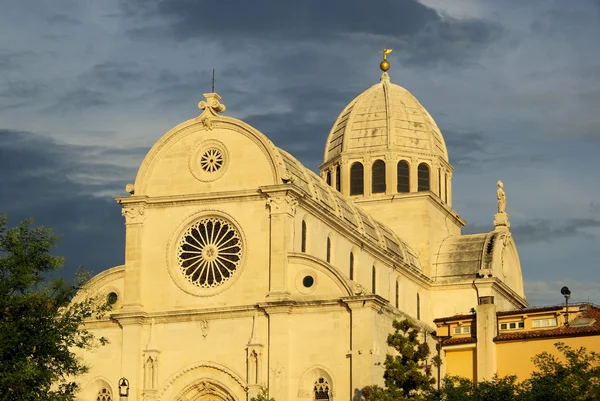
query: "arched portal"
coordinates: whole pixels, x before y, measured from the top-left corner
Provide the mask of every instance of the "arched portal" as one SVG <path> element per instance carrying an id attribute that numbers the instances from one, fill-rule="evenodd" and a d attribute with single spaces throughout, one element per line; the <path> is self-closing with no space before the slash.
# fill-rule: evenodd
<path id="1" fill-rule="evenodd" d="M 219 383 L 208 379 L 202 379 L 188 386 L 182 391 L 178 395 L 175 399 L 177 401 L 237 401 L 225 387 Z"/>

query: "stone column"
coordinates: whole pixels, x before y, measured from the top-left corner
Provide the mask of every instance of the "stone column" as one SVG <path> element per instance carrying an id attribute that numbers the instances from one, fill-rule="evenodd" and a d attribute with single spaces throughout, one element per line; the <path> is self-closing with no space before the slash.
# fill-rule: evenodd
<path id="1" fill-rule="evenodd" d="M 477 363 L 477 380 L 478 382 L 491 380 L 496 372 L 497 361 L 495 344 L 493 340 L 496 335 L 497 323 L 496 313 L 497 309 L 493 296 L 481 296 L 476 309 Z"/>
<path id="2" fill-rule="evenodd" d="M 295 399 L 293 392 L 294 388 L 291 384 L 290 369 L 290 365 L 291 361 L 290 356 L 294 346 L 290 340 L 291 308 L 291 301 L 278 302 L 277 305 L 265 305 L 264 308 L 268 315 L 269 325 L 268 371 L 268 379 L 267 386 L 269 390 L 269 397 L 278 400 L 291 400 Z"/>
<path id="3" fill-rule="evenodd" d="M 146 215 L 146 209 L 144 204 L 130 204 L 123 206 L 122 214 L 125 218 L 126 233 L 125 246 L 125 269 L 123 303 L 123 310 L 127 312 L 141 310 L 142 306 L 141 293 L 142 277 L 141 273 L 142 259 L 142 245 L 143 225 Z"/>
<path id="4" fill-rule="evenodd" d="M 268 195 L 267 204 L 270 210 L 270 256 L 269 264 L 270 284 L 268 297 L 274 299 L 288 299 L 290 294 L 287 288 L 287 263 L 288 253 L 293 250 L 293 244 L 294 216 L 296 212 L 297 202 L 296 198 L 285 192 L 280 193 L 273 193 Z"/>

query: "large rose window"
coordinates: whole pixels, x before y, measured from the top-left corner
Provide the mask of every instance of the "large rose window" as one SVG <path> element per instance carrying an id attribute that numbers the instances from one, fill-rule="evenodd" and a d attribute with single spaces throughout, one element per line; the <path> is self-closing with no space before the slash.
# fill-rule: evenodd
<path id="1" fill-rule="evenodd" d="M 187 280 L 198 287 L 207 288 L 215 287 L 224 283 L 236 273 L 242 256 L 242 249 L 241 236 L 235 227 L 229 222 L 220 218 L 212 217 L 201 219 L 192 225 L 184 234 L 179 244 L 178 257 L 179 267 Z"/>

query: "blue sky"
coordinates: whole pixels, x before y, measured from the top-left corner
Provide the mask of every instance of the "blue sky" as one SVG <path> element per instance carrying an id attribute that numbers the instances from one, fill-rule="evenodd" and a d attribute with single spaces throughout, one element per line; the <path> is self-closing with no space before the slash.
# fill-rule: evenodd
<path id="1" fill-rule="evenodd" d="M 32 215 L 38 223 L 53 227 L 64 237 L 56 253 L 65 256 L 68 276 L 80 265 L 95 273 L 124 262 L 124 222 L 113 196 L 125 196 L 124 185 L 133 181 L 140 162 L 153 143 L 171 127 L 198 114 L 197 103 L 210 90 L 212 69 L 216 68 L 216 87 L 230 115 L 250 123 L 313 170 L 321 163 L 325 141 L 336 116 L 356 95 L 378 81 L 381 48 L 392 47 L 390 79 L 413 93 L 435 118 L 446 140 L 454 169 L 453 188 L 454 207 L 468 222 L 465 233 L 489 231 L 492 227 L 497 179 L 504 180 L 512 229 L 521 258 L 527 296 L 531 305 L 561 303 L 560 287 L 570 286 L 573 300 L 600 303 L 600 267 L 594 252 L 600 248 L 600 2 L 591 0 L 566 1 L 400 0 L 374 1 L 345 0 L 288 2 L 262 0 L 225 2 L 181 0 L 82 1 L 0 0 L 0 213 L 8 213 L 11 224 Z"/>

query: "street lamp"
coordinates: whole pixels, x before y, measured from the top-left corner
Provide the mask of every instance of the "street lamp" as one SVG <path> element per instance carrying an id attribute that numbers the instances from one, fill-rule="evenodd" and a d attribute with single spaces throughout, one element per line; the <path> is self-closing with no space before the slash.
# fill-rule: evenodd
<path id="1" fill-rule="evenodd" d="M 128 397 L 129 393 L 129 381 L 124 377 L 122 377 L 119 381 L 119 393 L 120 399 L 121 401 L 125 401 Z"/>
<path id="2" fill-rule="evenodd" d="M 571 292 L 568 287 L 564 286 L 561 289 L 561 293 L 565 298 L 566 305 L 565 320 L 565 326 L 568 326 L 568 317 L 569 313 L 568 308 L 568 301 L 571 295 Z"/>

